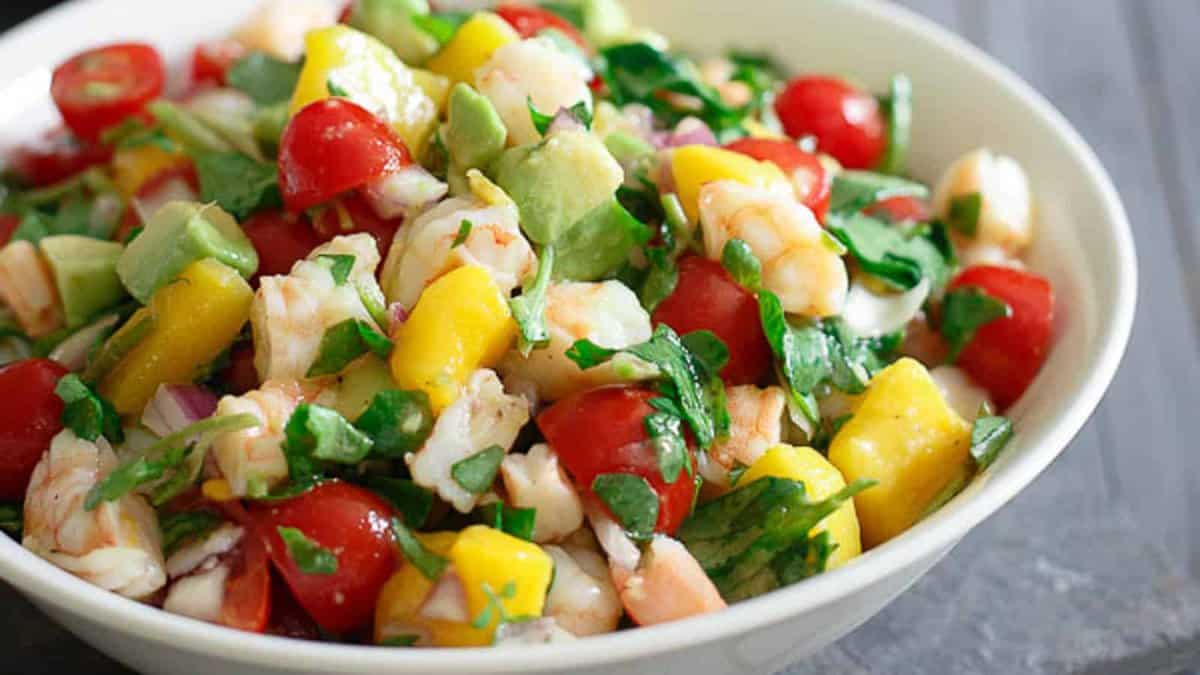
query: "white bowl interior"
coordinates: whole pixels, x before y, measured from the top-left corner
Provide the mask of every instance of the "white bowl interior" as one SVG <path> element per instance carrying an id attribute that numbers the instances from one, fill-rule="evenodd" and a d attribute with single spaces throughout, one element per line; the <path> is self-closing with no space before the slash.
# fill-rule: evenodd
<path id="1" fill-rule="evenodd" d="M 1017 158 L 1028 171 L 1038 198 L 1041 225 L 1029 259 L 1033 268 L 1053 280 L 1059 300 L 1056 347 L 1037 381 L 1013 412 L 1019 432 L 1012 445 L 990 470 L 953 501 L 904 536 L 870 552 L 847 567 L 705 618 L 583 641 L 567 647 L 542 647 L 509 653 L 500 661 L 489 651 L 390 650 L 309 644 L 235 633 L 146 608 L 91 587 L 35 558 L 9 539 L 0 536 L 0 576 L 61 613 L 76 613 L 107 624 L 110 632 L 132 631 L 149 641 L 307 672 L 368 672 L 381 667 L 393 672 L 439 672 L 530 671 L 623 661 L 744 634 L 760 626 L 815 612 L 836 612 L 837 605 L 882 587 L 889 575 L 930 562 L 1027 484 L 1061 451 L 1091 413 L 1116 369 L 1132 323 L 1136 278 L 1132 238 L 1119 199 L 1097 159 L 1060 115 L 1021 81 L 960 40 L 903 10 L 864 1 L 770 0 L 752 4 L 685 0 L 628 0 L 637 17 L 697 52 L 714 52 L 733 46 L 769 52 L 798 71 L 842 73 L 881 91 L 892 74 L 903 71 L 912 78 L 916 97 L 912 162 L 914 174 L 928 181 L 959 154 L 983 144 Z M 250 0 L 213 0 L 185 4 L 147 0 L 82 0 L 66 5 L 0 38 L 0 147 L 28 138 L 55 120 L 47 92 L 50 66 L 84 47 L 121 39 L 143 39 L 157 44 L 172 61 L 180 62 L 197 40 L 223 34 L 255 4 Z M 870 611 L 876 610 L 899 589 L 892 588 Z"/>

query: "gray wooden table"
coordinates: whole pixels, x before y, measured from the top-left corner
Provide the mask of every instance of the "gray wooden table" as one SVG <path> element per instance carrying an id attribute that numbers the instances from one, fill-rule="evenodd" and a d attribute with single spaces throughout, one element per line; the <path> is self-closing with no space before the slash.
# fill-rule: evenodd
<path id="1" fill-rule="evenodd" d="M 1103 406 L 1069 449 L 1033 486 L 974 532 L 929 575 L 877 617 L 833 647 L 785 672 L 789 675 L 828 673 L 948 674 L 1069 673 L 1172 675 L 1200 667 L 1200 530 L 1190 518 L 1200 507 L 1200 454 L 1185 422 L 1200 403 L 1200 79 L 1200 0 L 902 0 L 904 4 L 958 32 L 1016 70 L 1057 105 L 1093 145 L 1120 188 L 1135 228 L 1141 266 L 1141 293 L 1137 323 L 1128 356 Z M 5 654 L 3 670 L 28 674 L 86 672 L 92 675 L 130 675 L 49 622 L 10 589 L 0 586 L 0 654 Z M 10 25 L 51 1 L 2 0 L 0 25 Z"/>

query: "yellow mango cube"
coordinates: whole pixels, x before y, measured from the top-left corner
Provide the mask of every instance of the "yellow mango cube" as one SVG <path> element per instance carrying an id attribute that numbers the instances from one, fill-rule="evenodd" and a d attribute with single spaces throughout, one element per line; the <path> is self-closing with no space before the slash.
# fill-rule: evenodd
<path id="1" fill-rule="evenodd" d="M 862 530 L 863 545 L 868 548 L 878 545 L 900 534 L 921 519 L 935 500 L 950 486 L 966 480 L 970 472 L 969 455 L 971 426 L 948 405 L 924 366 L 912 358 L 904 358 L 877 374 L 872 380 L 854 415 L 834 437 L 828 458 L 842 473 L 845 480 L 872 479 L 878 483 L 854 498 Z"/>
<path id="2" fill-rule="evenodd" d="M 186 158 L 178 153 L 169 152 L 151 143 L 132 148 L 120 148 L 114 152 L 112 161 L 113 181 L 124 199 L 128 200 L 133 197 L 139 189 L 158 174 L 181 163 Z"/>
<path id="3" fill-rule="evenodd" d="M 216 359 L 233 342 L 249 319 L 254 292 L 236 270 L 212 259 L 204 259 L 187 266 L 176 281 L 156 291 L 147 306 L 137 311 L 126 325 L 111 340 L 120 339 L 122 332 L 136 328 L 148 316 L 154 321 L 151 330 L 116 366 L 100 383 L 99 390 L 121 415 L 140 414 L 161 383 L 191 382 L 200 368 Z"/>
<path id="4" fill-rule="evenodd" d="M 803 482 L 808 498 L 814 502 L 826 499 L 846 487 L 846 482 L 839 470 L 817 451 L 808 447 L 794 447 L 786 445 L 779 445 L 771 448 L 749 467 L 739 481 L 739 485 L 746 486 L 763 477 L 774 477 Z M 826 530 L 837 547 L 827 560 L 827 568 L 832 569 L 842 565 L 861 554 L 862 548 L 859 522 L 853 501 L 848 501 L 832 514 L 825 518 L 810 532 L 811 536 Z"/>
<path id="5" fill-rule="evenodd" d="M 518 330 L 506 298 L 483 267 L 465 266 L 456 269 L 437 280 L 424 290 L 410 316 L 394 333 L 395 348 L 390 361 L 393 376 L 400 388 L 424 390 L 429 396 L 435 414 L 452 403 L 471 374 L 479 369 L 494 366 L 505 354 L 515 339 Z"/>
<path id="6" fill-rule="evenodd" d="M 447 44 L 424 65 L 427 69 L 450 79 L 454 85 L 460 82 L 475 85 L 475 71 L 487 62 L 495 51 L 506 44 L 520 40 L 520 36 L 509 24 L 498 16 L 488 12 L 481 12 L 476 14 L 463 24 Z"/>
<path id="7" fill-rule="evenodd" d="M 547 591 L 552 580 L 554 565 L 550 556 L 537 545 L 487 526 L 477 525 L 462 530 L 449 552 L 449 557 L 463 585 L 471 618 L 479 617 L 494 603 L 498 603 L 506 617 L 513 619 L 541 616 Z M 491 612 L 491 620 L 485 630 L 488 645 L 500 619 L 500 611 L 494 606 Z"/>
<path id="8" fill-rule="evenodd" d="M 381 589 L 376 606 L 375 619 L 375 640 L 378 644 L 405 635 L 420 634 L 436 647 L 454 647 L 488 645 L 491 641 L 490 631 L 472 628 L 470 624 L 439 619 L 430 619 L 421 615 L 420 610 L 435 585 L 411 564 L 404 564 Z M 446 557 L 460 534 L 456 532 L 436 532 L 416 535 L 425 547 L 436 554 Z"/>
<path id="9" fill-rule="evenodd" d="M 678 148 L 673 151 L 671 165 L 677 193 L 686 214 L 691 222 L 697 222 L 700 190 L 705 184 L 721 180 L 732 180 L 751 186 L 766 187 L 776 183 L 788 184 L 783 172 L 775 165 L 769 162 L 760 162 L 746 155 L 716 147 L 693 145 Z"/>

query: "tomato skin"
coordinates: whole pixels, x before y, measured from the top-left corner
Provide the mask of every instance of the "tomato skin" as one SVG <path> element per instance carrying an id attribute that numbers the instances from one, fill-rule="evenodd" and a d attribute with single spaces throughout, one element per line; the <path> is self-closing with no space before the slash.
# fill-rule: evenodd
<path id="1" fill-rule="evenodd" d="M 64 406 L 54 392 L 58 380 L 69 372 L 64 366 L 47 359 L 26 359 L 0 368 L 0 469 L 0 501 L 18 501 L 22 499 L 34 469 L 53 438 L 63 429 L 61 418 Z"/>
<path id="2" fill-rule="evenodd" d="M 722 379 L 732 385 L 758 383 L 768 374 L 772 364 L 772 353 L 761 326 L 757 298 L 737 283 L 719 263 L 699 256 L 690 256 L 678 262 L 679 277 L 675 291 L 658 305 L 652 316 L 653 324 L 665 323 L 681 335 L 699 330 L 710 330 L 725 343 L 731 358 L 721 372 Z"/>
<path id="3" fill-rule="evenodd" d="M 261 633 L 266 631 L 271 614 L 272 601 L 270 563 L 263 540 L 250 533 L 245 536 L 232 558 L 232 568 L 225 585 L 225 595 L 221 612 L 221 623 L 228 627 L 249 632 Z"/>
<path id="4" fill-rule="evenodd" d="M 685 469 L 671 485 L 665 483 L 658 467 L 656 454 L 644 428 L 644 418 L 656 410 L 648 402 L 659 395 L 649 391 L 625 386 L 611 386 L 586 391 L 561 400 L 542 412 L 536 420 L 538 427 L 582 492 L 594 496 L 590 486 L 597 475 L 609 473 L 629 473 L 645 478 L 659 497 L 659 511 L 655 531 L 673 535 L 690 512 L 695 491 L 695 484 Z M 689 462 L 694 464 L 689 440 Z"/>
<path id="5" fill-rule="evenodd" d="M 225 384 L 227 391 L 234 395 L 241 395 L 258 388 L 260 383 L 254 364 L 254 347 L 252 342 L 239 342 L 231 349 L 229 366 L 221 373 L 221 379 Z"/>
<path id="6" fill-rule="evenodd" d="M 50 185 L 71 177 L 93 166 L 109 162 L 112 157 L 112 148 L 94 143 L 82 142 L 75 138 L 65 129 L 59 129 L 46 134 L 39 142 L 18 147 L 9 158 L 9 164 L 23 182 L 34 187 Z"/>
<path id="7" fill-rule="evenodd" d="M 259 258 L 259 266 L 254 279 L 264 276 L 286 275 L 297 261 L 305 258 L 310 252 L 324 241 L 312 228 L 305 217 L 276 210 L 258 212 L 243 223 L 243 230 L 254 246 Z"/>
<path id="8" fill-rule="evenodd" d="M 0 214 L 0 249 L 7 244 L 15 231 L 20 226 L 21 218 L 15 215 L 9 214 Z"/>
<path id="9" fill-rule="evenodd" d="M 359 193 L 351 193 L 340 200 L 349 222 L 343 223 L 342 216 L 337 208 L 326 208 L 314 217 L 313 227 L 322 241 L 328 241 L 337 236 L 364 232 L 372 235 L 375 239 L 382 259 L 386 258 L 395 234 L 402 223 L 402 219 L 382 220 Z"/>
<path id="10" fill-rule="evenodd" d="M 554 12 L 539 7 L 515 4 L 502 4 L 491 10 L 510 24 L 523 39 L 534 37 L 546 29 L 556 29 L 573 41 L 586 52 L 590 52 L 590 46 L 575 26 Z"/>
<path id="11" fill-rule="evenodd" d="M 331 200 L 339 194 L 358 188 L 373 180 L 394 172 L 412 163 L 410 152 L 389 126 L 371 113 L 346 99 L 330 98 L 317 101 L 301 109 L 292 119 L 285 130 L 281 140 L 279 158 L 280 187 L 288 211 L 298 212 Z"/>
<path id="12" fill-rule="evenodd" d="M 162 58 L 152 46 L 140 43 L 120 43 L 92 49 L 79 54 L 58 67 L 54 72 L 51 87 L 51 94 L 67 126 L 79 137 L 87 141 L 96 142 L 104 130 L 120 123 L 128 117 L 141 113 L 147 103 L 161 95 L 166 79 L 165 69 Z"/>
<path id="13" fill-rule="evenodd" d="M 233 40 L 216 40 L 197 44 L 192 56 L 191 69 L 191 80 L 193 84 L 211 84 L 221 86 L 226 83 L 226 76 L 231 66 L 246 54 L 246 48 L 240 43 Z"/>
<path id="14" fill-rule="evenodd" d="M 1048 355 L 1052 337 L 1055 300 L 1051 283 L 1044 278 L 1027 272 L 1006 267 L 982 265 L 968 268 L 957 276 L 949 286 L 950 290 L 967 287 L 976 287 L 1008 304 L 1012 310 L 1012 317 L 994 320 L 982 326 L 958 357 L 957 364 L 990 393 L 993 400 L 1002 411 L 1017 401 L 1035 378 Z"/>
<path id="15" fill-rule="evenodd" d="M 833 176 L 824 166 L 817 155 L 803 151 L 789 140 L 769 139 L 743 138 L 726 145 L 726 149 L 749 156 L 760 161 L 768 161 L 775 164 L 793 179 L 793 183 L 800 183 L 806 187 L 801 200 L 814 214 L 820 222 L 824 222 L 830 203 L 832 191 Z M 803 176 L 797 176 L 797 172 L 803 172 Z"/>
<path id="16" fill-rule="evenodd" d="M 905 197 L 901 196 L 882 200 L 864 210 L 870 215 L 878 216 L 894 223 L 902 223 L 913 222 L 922 223 L 927 222 L 933 217 L 929 204 L 925 201 L 915 197 Z"/>
<path id="17" fill-rule="evenodd" d="M 367 625 L 372 619 L 378 592 L 396 568 L 396 553 L 391 526 L 392 509 L 370 491 L 345 483 L 336 481 L 322 484 L 295 498 L 274 504 L 260 504 L 253 506 L 252 517 L 272 562 L 301 605 L 324 630 L 334 633 L 344 633 Z M 312 541 L 335 553 L 339 563 L 336 572 L 329 575 L 306 574 L 296 566 L 276 529 L 281 526 L 298 528 Z"/>
<path id="18" fill-rule="evenodd" d="M 840 79 L 826 76 L 804 76 L 792 80 L 776 100 L 776 111 L 788 135 L 797 138 L 807 135 L 816 137 L 819 150 L 832 155 L 847 169 L 868 169 L 877 166 L 886 148 L 886 126 L 877 101 L 873 96 L 859 90 Z"/>

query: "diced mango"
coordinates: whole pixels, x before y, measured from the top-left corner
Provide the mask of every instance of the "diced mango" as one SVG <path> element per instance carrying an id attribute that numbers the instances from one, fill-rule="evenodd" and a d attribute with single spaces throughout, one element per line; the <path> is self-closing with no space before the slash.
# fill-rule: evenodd
<path id="1" fill-rule="evenodd" d="M 179 153 L 170 152 L 152 144 L 147 144 L 131 148 L 122 148 L 115 151 L 112 159 L 113 179 L 122 196 L 127 200 L 133 197 L 140 188 L 162 171 L 174 167 L 187 159 Z"/>
<path id="2" fill-rule="evenodd" d="M 779 445 L 768 450 L 745 472 L 739 481 L 739 485 L 747 485 L 762 477 L 774 477 L 803 482 L 809 499 L 815 501 L 826 499 L 845 487 L 846 483 L 838 469 L 819 453 L 811 448 Z M 832 569 L 840 566 L 861 554 L 862 547 L 859 522 L 853 501 L 849 501 L 818 524 L 810 534 L 828 531 L 831 539 L 837 546 L 827 562 L 827 568 Z"/>
<path id="3" fill-rule="evenodd" d="M 449 553 L 449 557 L 464 587 L 470 616 L 478 617 L 494 602 L 498 602 L 505 616 L 511 619 L 541 617 L 547 591 L 551 582 L 554 568 L 553 560 L 537 545 L 483 525 L 475 525 L 462 530 Z M 500 612 L 493 608 L 491 621 L 485 630 L 489 643 L 500 618 Z"/>
<path id="4" fill-rule="evenodd" d="M 828 457 L 847 480 L 872 479 L 879 483 L 854 498 L 862 530 L 863 545 L 868 548 L 878 545 L 900 534 L 921 519 L 935 500 L 951 485 L 966 480 L 968 475 L 971 426 L 948 405 L 924 366 L 910 358 L 904 358 L 875 375 L 853 416 L 840 430 L 832 442 Z"/>
<path id="5" fill-rule="evenodd" d="M 224 502 L 231 501 L 237 498 L 233 493 L 232 489 L 228 481 L 222 478 L 206 480 L 201 486 L 201 491 L 204 497 L 214 502 Z"/>
<path id="6" fill-rule="evenodd" d="M 305 39 L 306 59 L 290 105 L 291 115 L 312 102 L 330 97 L 329 82 L 344 91 L 347 98 L 389 122 L 414 155 L 419 158 L 438 121 L 439 107 L 428 95 L 412 69 L 405 65 L 391 49 L 371 36 L 343 24 L 311 31 Z"/>
<path id="7" fill-rule="evenodd" d="M 124 331 L 133 330 L 147 317 L 153 318 L 153 326 L 148 335 L 137 344 L 100 383 L 100 391 L 122 415 L 140 414 L 161 383 L 191 382 L 200 368 L 216 359 L 235 339 L 249 318 L 254 292 L 236 270 L 212 259 L 203 259 L 186 267 L 177 281 L 156 291 L 147 306 L 137 311 L 123 329 L 109 339 L 118 340 Z"/>
<path id="8" fill-rule="evenodd" d="M 446 77 L 421 68 L 411 68 L 415 84 L 433 101 L 437 108 L 439 117 L 445 113 L 453 83 Z"/>
<path id="9" fill-rule="evenodd" d="M 435 585 L 411 564 L 404 564 L 389 580 L 381 590 L 376 606 L 375 621 L 375 639 L 378 644 L 405 635 L 411 635 L 416 631 L 427 637 L 433 646 L 444 647 L 473 646 L 490 644 L 490 632 L 473 628 L 467 623 L 430 619 L 418 613 Z M 446 557 L 460 534 L 456 532 L 417 533 L 424 547 L 439 555 Z"/>
<path id="10" fill-rule="evenodd" d="M 497 49 L 506 44 L 517 41 L 521 38 L 508 23 L 495 14 L 484 12 L 479 12 L 463 24 L 447 44 L 424 65 L 430 71 L 447 77 L 454 83 L 465 82 L 474 86 L 475 78 L 475 71 L 485 63 Z"/>
<path id="11" fill-rule="evenodd" d="M 505 297 L 484 268 L 476 266 L 465 266 L 456 269 L 436 281 L 424 290 L 410 316 L 394 333 L 395 348 L 390 361 L 393 376 L 400 388 L 423 390 L 428 394 L 435 414 L 454 402 L 471 372 L 497 364 L 516 337 L 517 328 Z"/>
<path id="12" fill-rule="evenodd" d="M 774 164 L 767 162 L 760 162 L 746 155 L 715 147 L 694 145 L 681 147 L 673 151 L 671 165 L 677 193 L 686 214 L 692 223 L 698 220 L 698 204 L 700 191 L 704 184 L 720 180 L 733 180 L 750 186 L 765 187 L 777 182 L 788 184 L 783 172 Z"/>

